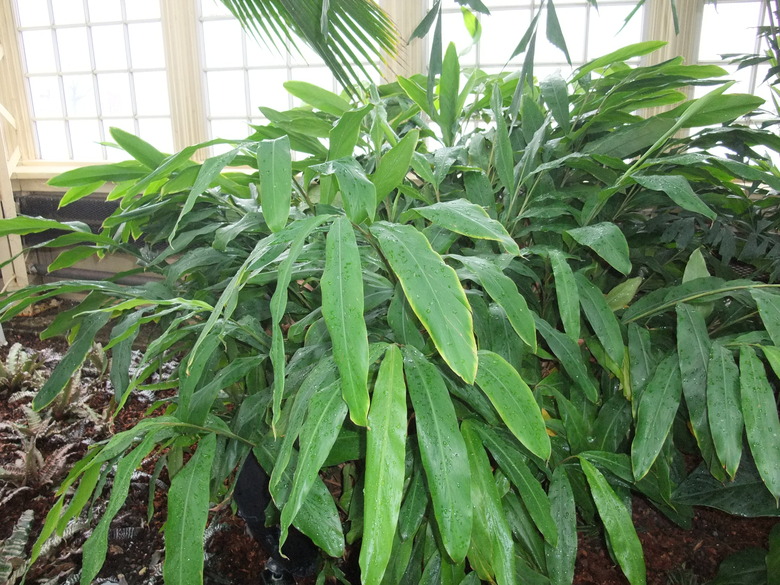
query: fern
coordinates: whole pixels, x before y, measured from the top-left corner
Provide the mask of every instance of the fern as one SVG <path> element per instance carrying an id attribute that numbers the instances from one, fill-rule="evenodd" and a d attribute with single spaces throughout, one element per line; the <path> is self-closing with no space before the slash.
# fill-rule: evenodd
<path id="1" fill-rule="evenodd" d="M 24 550 L 27 544 L 33 520 L 33 510 L 25 510 L 19 518 L 9 538 L 0 543 L 0 583 L 13 584 L 24 572 L 25 561 Z"/>

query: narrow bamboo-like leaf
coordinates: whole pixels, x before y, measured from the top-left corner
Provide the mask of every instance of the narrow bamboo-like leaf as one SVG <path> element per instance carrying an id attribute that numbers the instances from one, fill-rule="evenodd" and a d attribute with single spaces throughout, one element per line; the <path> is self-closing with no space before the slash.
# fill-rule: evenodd
<path id="1" fill-rule="evenodd" d="M 90 228 L 82 222 L 59 222 L 54 220 L 38 217 L 17 216 L 17 217 L 5 219 L 0 219 L 0 237 L 13 234 L 24 235 L 32 233 L 37 233 L 52 229 L 55 230 L 64 230 L 70 232 L 81 232 L 90 233 Z"/>
<path id="2" fill-rule="evenodd" d="M 366 426 L 369 406 L 367 383 L 368 373 L 368 337 L 363 313 L 364 303 L 361 261 L 354 232 L 348 218 L 342 217 L 333 222 L 327 237 L 325 267 L 321 281 L 322 297 L 322 313 L 333 343 L 333 354 L 339 369 L 343 396 L 349 408 L 351 420 L 357 425 Z"/>
<path id="3" fill-rule="evenodd" d="M 658 366 L 649 384 L 642 393 L 638 409 L 636 428 L 636 432 L 631 449 L 631 458 L 635 480 L 643 478 L 655 461 L 666 439 L 679 406 L 682 390 L 682 384 L 678 357 L 675 353 L 666 357 Z"/>
<path id="4" fill-rule="evenodd" d="M 67 385 L 76 369 L 80 367 L 92 347 L 95 337 L 100 329 L 107 323 L 110 317 L 110 313 L 104 312 L 90 314 L 83 318 L 73 343 L 34 398 L 32 405 L 35 410 L 40 410 L 49 404 Z"/>
<path id="5" fill-rule="evenodd" d="M 262 140 L 257 143 L 257 158 L 260 195 L 264 218 L 272 232 L 280 231 L 286 224 L 290 210 L 292 186 L 292 167 L 289 138 L 285 135 L 273 140 Z"/>
<path id="6" fill-rule="evenodd" d="M 149 168 L 137 161 L 126 161 L 118 163 L 99 165 L 91 165 L 67 171 L 56 176 L 48 181 L 49 185 L 64 187 L 71 187 L 87 185 L 99 181 L 120 183 L 126 181 L 132 181 L 140 179 L 149 173 Z"/>
<path id="7" fill-rule="evenodd" d="M 446 51 L 443 61 L 439 87 L 439 124 L 441 128 L 445 146 L 453 146 L 456 129 L 456 123 L 461 113 L 457 108 L 459 90 L 460 70 L 457 50 L 454 43 L 450 43 Z"/>
<path id="8" fill-rule="evenodd" d="M 349 102 L 336 94 L 317 85 L 302 81 L 289 81 L 284 83 L 284 88 L 291 94 L 306 103 L 322 111 L 335 116 L 340 116 L 350 110 L 352 106 Z"/>
<path id="9" fill-rule="evenodd" d="M 273 398 L 273 427 L 278 421 L 279 413 L 284 392 L 285 368 L 285 359 L 284 340 L 281 328 L 281 321 L 287 308 L 288 289 L 292 276 L 292 267 L 299 255 L 309 234 L 319 225 L 329 218 L 325 214 L 297 222 L 300 227 L 290 247 L 288 255 L 280 265 L 277 280 L 277 287 L 271 299 L 270 306 L 272 321 L 272 333 L 271 358 L 274 375 Z M 232 301 L 234 307 L 236 301 Z"/>
<path id="10" fill-rule="evenodd" d="M 743 418 L 740 405 L 739 370 L 730 350 L 715 342 L 711 348 L 707 374 L 707 405 L 710 428 L 717 455 L 730 477 L 734 477 L 740 462 L 742 450 Z"/>
<path id="11" fill-rule="evenodd" d="M 557 249 L 550 249 L 549 256 L 555 282 L 556 299 L 563 327 L 568 336 L 577 342 L 580 337 L 580 302 L 578 288 L 572 271 L 563 253 Z"/>
<path id="12" fill-rule="evenodd" d="M 91 194 L 104 185 L 104 181 L 100 180 L 95 182 L 69 188 L 61 198 L 58 204 L 58 208 L 62 208 Z"/>
<path id="13" fill-rule="evenodd" d="M 579 243 L 590 248 L 614 268 L 623 274 L 628 275 L 632 270 L 629 254 L 628 244 L 621 230 L 614 223 L 604 222 L 598 224 L 572 229 L 566 232 Z"/>
<path id="14" fill-rule="evenodd" d="M 389 562 L 403 494 L 407 416 L 406 411 L 406 389 L 403 374 L 403 361 L 401 353 L 397 346 L 393 345 L 386 352 L 374 387 L 372 407 L 368 419 L 365 483 L 363 537 L 360 554 L 361 579 L 364 585 L 380 584 Z"/>
<path id="15" fill-rule="evenodd" d="M 520 252 L 518 244 L 514 241 L 501 223 L 489 217 L 484 208 L 464 199 L 459 199 L 451 201 L 438 203 L 424 207 L 414 208 L 415 212 L 432 222 L 456 233 L 473 238 L 497 241 L 507 253 L 518 255 Z"/>
<path id="16" fill-rule="evenodd" d="M 163 154 L 153 146 L 140 138 L 119 128 L 113 127 L 109 131 L 116 143 L 134 158 L 151 170 L 155 169 L 163 163 L 167 155 Z"/>
<path id="17" fill-rule="evenodd" d="M 329 160 L 334 160 L 345 157 L 351 157 L 354 153 L 355 147 L 358 141 L 363 120 L 372 108 L 373 110 L 373 105 L 369 104 L 357 109 L 352 109 L 341 116 L 336 124 L 329 133 L 329 151 L 328 156 Z"/>
<path id="18" fill-rule="evenodd" d="M 149 433 L 139 445 L 128 454 L 120 458 L 114 478 L 110 497 L 105 512 L 91 534 L 83 545 L 83 556 L 81 577 L 80 581 L 81 585 L 90 585 L 98 574 L 105 560 L 108 547 L 108 533 L 111 522 L 127 499 L 133 472 L 138 468 L 143 460 L 155 446 L 158 437 L 156 433 Z"/>
<path id="19" fill-rule="evenodd" d="M 578 69 L 572 81 L 576 81 L 594 70 L 610 65 L 614 63 L 621 62 L 650 53 L 657 50 L 667 44 L 663 41 L 646 41 L 623 47 L 615 51 L 591 61 L 587 63 Z"/>
<path id="20" fill-rule="evenodd" d="M 353 223 L 358 224 L 368 219 L 373 220 L 376 210 L 376 190 L 374 185 L 367 177 L 362 167 L 354 158 L 349 157 L 311 166 L 310 168 L 325 175 L 335 175 L 338 181 L 345 212 Z"/>
<path id="21" fill-rule="evenodd" d="M 648 189 L 665 192 L 677 205 L 686 210 L 703 215 L 713 221 L 718 215 L 705 204 L 693 190 L 685 177 L 678 175 L 634 175 L 633 177 L 636 182 Z"/>
<path id="22" fill-rule="evenodd" d="M 473 333 L 473 324 L 469 305 L 462 287 L 453 269 L 445 264 L 439 255 L 434 252 L 424 235 L 412 226 L 400 225 L 379 222 L 371 227 L 371 232 L 377 239 L 383 253 L 400 282 L 411 307 L 426 329 L 445 362 L 467 383 L 473 383 L 477 368 L 476 344 Z"/>
<path id="23" fill-rule="evenodd" d="M 541 459 L 549 459 L 551 452 L 550 441 L 542 415 L 533 393 L 515 369 L 499 355 L 485 350 L 479 352 L 479 367 L 475 381 L 488 397 L 509 429 L 522 444 Z"/>
<path id="24" fill-rule="evenodd" d="M 646 328 L 641 328 L 634 323 L 628 325 L 628 335 L 629 343 L 628 347 L 629 357 L 629 368 L 631 384 L 631 391 L 632 409 L 635 415 L 638 406 L 639 396 L 650 378 L 654 370 L 657 363 L 652 351 L 650 336 L 649 332 Z"/>
<path id="25" fill-rule="evenodd" d="M 471 484 L 468 458 L 465 443 L 460 433 L 453 403 L 439 371 L 423 354 L 411 347 L 405 347 L 403 351 L 408 390 L 415 413 L 416 426 L 421 457 L 434 510 L 434 514 L 445 549 L 452 560 L 458 563 L 465 558 L 470 544 L 472 523 Z"/>
<path id="26" fill-rule="evenodd" d="M 751 294 L 755 300 L 758 306 L 759 312 L 765 327 L 775 345 L 780 347 L 780 295 L 761 289 L 751 289 Z"/>
<path id="27" fill-rule="evenodd" d="M 174 585 L 203 584 L 203 571 L 204 547 L 203 536 L 209 512 L 211 469 L 216 450 L 216 434 L 210 434 L 200 439 L 195 453 L 181 471 L 174 476 L 168 495 L 168 518 L 165 528 L 165 538 L 166 552 L 163 570 L 165 582 Z"/>
<path id="28" fill-rule="evenodd" d="M 375 186 L 377 202 L 381 202 L 389 194 L 402 183 L 409 170 L 414 152 L 419 139 L 419 130 L 414 130 L 407 133 L 399 142 L 383 155 L 378 164 L 377 169 L 371 179 Z"/>
<path id="29" fill-rule="evenodd" d="M 347 406 L 342 399 L 339 384 L 333 383 L 314 394 L 310 402 L 308 414 L 300 433 L 300 453 L 289 498 L 282 509 L 280 519 L 281 531 L 279 547 L 282 546 L 287 537 L 289 527 L 301 508 L 318 475 L 320 469 L 337 438 L 347 411 Z"/>
<path id="30" fill-rule="evenodd" d="M 528 307 L 524 297 L 519 293 L 514 282 L 507 276 L 494 264 L 484 259 L 473 256 L 469 257 L 452 255 L 471 271 L 491 298 L 503 308 L 512 327 L 519 337 L 535 352 L 537 348 L 536 339 L 536 331 L 533 316 Z"/>
<path id="31" fill-rule="evenodd" d="M 516 583 L 515 558 L 515 547 L 511 532 L 494 479 L 490 464 L 479 436 L 471 421 L 464 421 L 462 431 L 462 435 L 465 441 L 470 468 L 472 491 L 472 505 L 475 509 L 474 524 L 483 524 L 483 532 L 487 534 L 490 540 L 491 550 L 490 558 L 497 585 L 508 585 Z M 483 547 L 485 543 L 479 542 L 476 546 Z"/>
<path id="32" fill-rule="evenodd" d="M 503 185 L 505 191 L 509 194 L 513 194 L 515 190 L 514 165 L 514 152 L 509 138 L 508 127 L 503 112 L 502 95 L 498 84 L 494 84 L 492 88 L 491 104 L 496 125 L 495 136 L 494 164 L 500 180 Z"/>
<path id="33" fill-rule="evenodd" d="M 571 60 L 566 43 L 565 36 L 561 28 L 555 7 L 553 2 L 549 2 L 547 6 L 546 36 L 549 42 L 562 51 L 569 65 L 571 65 Z"/>
<path id="34" fill-rule="evenodd" d="M 559 125 L 566 135 L 570 130 L 569 101 L 566 82 L 562 77 L 559 71 L 557 71 L 540 82 L 540 86 L 542 97 L 549 107 L 554 119 Z"/>
<path id="35" fill-rule="evenodd" d="M 581 350 L 577 343 L 569 337 L 558 331 L 541 318 L 535 316 L 536 327 L 566 372 L 591 402 L 597 402 L 599 398 L 599 391 L 590 379 Z"/>
<path id="36" fill-rule="evenodd" d="M 646 571 L 644 557 L 641 544 L 636 533 L 631 516 L 624 503 L 616 494 L 602 474 L 587 459 L 579 458 L 580 464 L 590 487 L 592 496 L 607 533 L 614 555 L 624 574 L 632 585 L 646 585 Z"/>
<path id="37" fill-rule="evenodd" d="M 525 462 L 526 458 L 512 441 L 502 433 L 488 427 L 476 427 L 484 443 L 501 469 L 507 477 L 516 487 L 531 517 L 546 541 L 555 547 L 558 540 L 556 522 L 552 515 L 550 501 L 539 482 L 529 469 Z"/>
<path id="38" fill-rule="evenodd" d="M 601 291 L 581 274 L 577 273 L 576 278 L 580 301 L 584 312 L 596 335 L 611 359 L 618 364 L 622 364 L 625 351 L 620 325 L 613 312 L 609 307 Z"/>
<path id="39" fill-rule="evenodd" d="M 780 422 L 774 393 L 768 381 L 764 367 L 752 348 L 743 345 L 740 349 L 740 383 L 741 403 L 747 437 L 758 471 L 767 487 L 776 500 L 780 500 Z"/>
<path id="40" fill-rule="evenodd" d="M 90 257 L 99 252 L 99 249 L 93 246 L 76 246 L 61 252 L 55 260 L 48 266 L 47 271 L 50 273 L 61 269 L 70 267 L 80 261 Z"/>
<path id="41" fill-rule="evenodd" d="M 577 521 L 575 503 L 572 489 L 564 465 L 559 465 L 555 468 L 549 488 L 549 497 L 552 515 L 556 523 L 558 538 L 555 546 L 549 543 L 545 543 L 545 555 L 548 573 L 551 585 L 572 585 L 574 575 L 577 547 Z"/>
<path id="42" fill-rule="evenodd" d="M 703 457 L 715 474 L 724 477 L 716 456 L 709 425 L 707 406 L 707 366 L 709 359 L 711 344 L 703 316 L 695 307 L 682 303 L 676 306 L 677 318 L 677 347 L 684 395 L 693 434 L 697 441 Z"/>

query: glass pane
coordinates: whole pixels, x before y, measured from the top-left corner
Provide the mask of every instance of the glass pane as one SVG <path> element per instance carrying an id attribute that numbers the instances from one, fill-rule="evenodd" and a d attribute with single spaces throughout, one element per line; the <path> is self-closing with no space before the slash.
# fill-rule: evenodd
<path id="1" fill-rule="evenodd" d="M 133 114 L 129 79 L 129 75 L 124 73 L 97 74 L 99 89 L 101 110 L 104 116 L 131 116 Z"/>
<path id="2" fill-rule="evenodd" d="M 141 23 L 128 25 L 128 30 L 130 45 L 130 51 L 132 66 L 134 69 L 165 68 L 164 48 L 163 44 L 162 27 L 158 21 L 151 23 Z"/>
<path id="3" fill-rule="evenodd" d="M 495 12 L 490 18 L 483 19 L 483 32 L 480 44 L 480 63 L 484 65 L 501 65 L 507 61 L 530 23 L 531 17 L 531 10 L 507 10 Z"/>
<path id="4" fill-rule="evenodd" d="M 95 98 L 94 77 L 91 75 L 63 75 L 63 82 L 66 108 L 68 117 L 97 117 L 97 112 Z"/>
<path id="5" fill-rule="evenodd" d="M 147 116 L 168 115 L 170 111 L 167 82 L 166 76 L 165 72 L 145 72 L 134 73 L 133 79 L 135 86 L 135 91 L 137 114 L 141 116 Z"/>
<path id="6" fill-rule="evenodd" d="M 56 30 L 57 38 L 57 43 L 60 56 L 60 69 L 64 72 L 84 72 L 92 70 L 89 49 L 87 31 L 87 27 L 78 27 L 76 28 L 65 28 Z"/>
<path id="7" fill-rule="evenodd" d="M 253 70 L 249 71 L 250 101 L 253 115 L 257 114 L 257 107 L 262 106 L 281 111 L 287 110 L 291 107 L 289 95 L 282 85 L 287 81 L 287 69 L 264 69 L 262 70 Z"/>
<path id="8" fill-rule="evenodd" d="M 232 16 L 230 12 L 222 3 L 217 0 L 201 0 L 200 4 L 201 8 L 201 14 L 203 17 L 224 16 Z"/>
<path id="9" fill-rule="evenodd" d="M 286 66 L 287 60 L 287 54 L 283 47 L 279 50 L 271 46 L 265 44 L 265 43 L 250 36 L 245 35 L 246 50 L 247 58 L 247 65 L 251 67 L 261 67 Z"/>
<path id="10" fill-rule="evenodd" d="M 151 144 L 159 150 L 163 152 L 173 152 L 173 139 L 170 119 L 166 118 L 142 118 L 138 120 L 140 131 L 140 137 Z"/>
<path id="11" fill-rule="evenodd" d="M 16 2 L 20 24 L 23 27 L 46 26 L 50 25 L 50 17 L 48 8 L 48 4 L 46 0 L 24 0 Z"/>
<path id="12" fill-rule="evenodd" d="M 51 30 L 22 31 L 22 36 L 27 73 L 51 73 L 56 72 L 56 66 L 52 35 Z"/>
<path id="13" fill-rule="evenodd" d="M 100 132 L 100 123 L 96 120 L 74 120 L 69 122 L 74 161 L 75 160 L 90 161 L 104 159 L 103 148 L 99 143 L 101 141 Z"/>
<path id="14" fill-rule="evenodd" d="M 564 35 L 568 51 L 573 63 L 583 63 L 585 56 L 585 38 L 588 9 L 586 5 L 572 7 L 556 6 L 556 13 Z M 546 9 L 540 18 L 535 55 L 536 63 L 556 63 L 562 65 L 566 63 L 566 58 L 563 52 L 547 40 L 546 34 L 547 18 L 548 11 Z M 522 64 L 522 57 L 518 56 L 515 61 Z M 591 17 L 596 13 L 592 10 Z"/>
<path id="15" fill-rule="evenodd" d="M 66 24 L 80 24 L 85 22 L 84 8 L 82 0 L 55 0 L 51 2 L 53 11 L 55 24 L 59 25 Z"/>
<path id="16" fill-rule="evenodd" d="M 442 27 L 442 37 L 443 49 L 445 52 L 451 41 L 454 42 L 459 53 L 464 52 L 467 48 L 471 48 L 466 55 L 459 55 L 459 60 L 462 65 L 476 65 L 477 61 L 477 54 L 476 47 L 472 47 L 472 40 L 464 24 L 461 12 L 456 12 L 443 14 Z"/>
<path id="17" fill-rule="evenodd" d="M 127 20 L 139 20 L 156 19 L 160 18 L 160 4 L 159 0 L 130 0 L 125 2 L 125 8 Z"/>
<path id="18" fill-rule="evenodd" d="M 243 116 L 247 115 L 244 81 L 244 75 L 242 71 L 225 71 L 221 72 L 207 72 L 207 80 L 209 107 L 209 113 L 210 117 L 233 116 Z"/>
<path id="19" fill-rule="evenodd" d="M 97 70 L 126 70 L 128 65 L 124 41 L 124 25 L 101 25 L 92 28 L 93 44 L 95 59 L 95 65 Z"/>
<path id="20" fill-rule="evenodd" d="M 63 115 L 61 103 L 59 84 L 58 77 L 54 76 L 48 76 L 44 77 L 30 77 L 29 81 L 30 95 L 32 102 L 34 116 L 37 118 L 46 117 L 59 117 Z"/>
<path id="21" fill-rule="evenodd" d="M 251 130 L 246 119 L 227 119 L 223 120 L 212 120 L 210 125 L 211 127 L 211 137 L 215 138 L 234 139 L 239 140 L 244 138 L 250 134 Z M 228 146 L 223 149 L 228 150 L 232 147 Z"/>
<path id="22" fill-rule="evenodd" d="M 40 158 L 46 160 L 66 160 L 70 158 L 68 150 L 66 129 L 64 121 L 39 121 L 35 123 L 39 148 Z"/>
<path id="23" fill-rule="evenodd" d="M 203 32 L 206 68 L 244 67 L 241 38 L 242 37 L 241 28 L 237 21 L 233 20 L 203 21 Z"/>
<path id="24" fill-rule="evenodd" d="M 754 53 L 756 34 L 755 28 L 758 24 L 761 6 L 761 2 L 753 2 L 734 4 L 728 4 L 721 2 L 717 6 L 705 4 L 700 44 L 699 59 L 705 61 L 719 61 L 722 54 L 741 53 Z"/>
<path id="25" fill-rule="evenodd" d="M 588 52 L 586 58 L 589 60 L 602 56 L 619 48 L 637 42 L 642 38 L 642 13 L 637 13 L 621 31 L 625 20 L 633 6 L 609 6 L 600 4 L 598 11 L 591 9 L 588 39 Z"/>
<path id="26" fill-rule="evenodd" d="M 121 5 L 120 0 L 88 0 L 88 6 L 89 18 L 90 22 L 120 22 L 122 19 Z"/>

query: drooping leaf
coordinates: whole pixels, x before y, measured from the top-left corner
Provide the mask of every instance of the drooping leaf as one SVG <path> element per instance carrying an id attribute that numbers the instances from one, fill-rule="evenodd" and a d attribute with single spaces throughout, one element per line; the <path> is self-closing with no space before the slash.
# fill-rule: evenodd
<path id="1" fill-rule="evenodd" d="M 549 107 L 554 118 L 566 135 L 570 132 L 569 98 L 567 88 L 567 84 L 558 71 L 541 81 L 540 86 L 542 97 Z M 551 13 L 552 12 L 548 12 L 548 19 Z M 548 4 L 549 8 L 553 4 Z"/>
<path id="2" fill-rule="evenodd" d="M 585 314 L 593 330 L 609 356 L 616 363 L 622 366 L 625 350 L 619 322 L 605 300 L 604 296 L 599 289 L 579 272 L 575 276 L 579 294 L 579 299 Z"/>
<path id="3" fill-rule="evenodd" d="M 613 553 L 624 574 L 632 585 L 646 585 L 646 572 L 643 551 L 630 515 L 623 502 L 617 495 L 602 474 L 586 459 L 581 457 L 579 461 L 590 487 L 592 496 L 607 533 Z"/>
<path id="4" fill-rule="evenodd" d="M 599 392 L 589 377 L 584 361 L 581 349 L 575 341 L 552 327 L 543 319 L 536 316 L 535 320 L 537 329 L 549 346 L 554 355 L 558 358 L 563 368 L 590 401 L 594 403 L 598 401 Z"/>
<path id="5" fill-rule="evenodd" d="M 292 166 L 290 150 L 289 137 L 285 135 L 273 140 L 261 140 L 257 145 L 257 159 L 261 202 L 265 219 L 272 232 L 280 231 L 286 224 L 289 215 L 292 189 Z"/>
<path id="6" fill-rule="evenodd" d="M 763 289 L 753 289 L 750 291 L 757 304 L 763 323 L 773 342 L 776 346 L 780 347 L 780 295 L 768 291 Z"/>
<path id="7" fill-rule="evenodd" d="M 614 268 L 623 274 L 628 275 L 632 270 L 629 254 L 628 244 L 621 230 L 614 223 L 603 222 L 598 224 L 567 230 L 567 233 L 579 243 L 590 248 Z"/>
<path id="8" fill-rule="evenodd" d="M 322 313 L 333 343 L 333 354 L 341 375 L 341 387 L 344 399 L 348 405 L 351 419 L 357 425 L 366 426 L 369 406 L 367 382 L 368 376 L 368 338 L 363 312 L 364 306 L 363 283 L 360 257 L 354 232 L 348 218 L 342 217 L 333 222 L 327 237 L 325 267 L 321 281 L 322 297 Z"/>
<path id="9" fill-rule="evenodd" d="M 532 392 L 516 370 L 500 356 L 494 353 L 482 350 L 479 354 L 479 367 L 476 379 L 476 383 L 486 394 L 509 429 L 522 444 L 541 459 L 549 459 L 551 452 L 550 442 L 541 412 Z"/>
<path id="10" fill-rule="evenodd" d="M 284 83 L 284 87 L 289 93 L 315 108 L 332 115 L 336 116 L 340 116 L 350 110 L 352 106 L 348 101 L 334 93 L 317 85 L 303 81 L 289 81 Z"/>
<path id="11" fill-rule="evenodd" d="M 426 476 L 438 528 L 446 551 L 455 562 L 461 562 L 465 557 L 469 548 L 472 526 L 471 481 L 465 443 L 460 433 L 452 400 L 438 369 L 417 350 L 406 346 L 403 351 L 408 390 L 414 409 L 420 453 Z"/>
<path id="12" fill-rule="evenodd" d="M 633 175 L 635 181 L 646 188 L 657 191 L 661 191 L 665 193 L 678 205 L 686 210 L 703 215 L 712 220 L 716 220 L 717 214 L 705 204 L 693 190 L 685 177 L 678 175 Z"/>
<path id="13" fill-rule="evenodd" d="M 578 288 L 572 271 L 563 253 L 557 249 L 551 249 L 548 253 L 555 281 L 556 300 L 564 329 L 568 336 L 576 342 L 580 340 L 580 301 Z"/>
<path id="14" fill-rule="evenodd" d="M 211 469 L 216 450 L 216 434 L 209 434 L 199 440 L 195 453 L 180 472 L 173 478 L 168 495 L 168 518 L 165 528 L 165 538 L 166 552 L 163 570 L 165 582 L 176 585 L 203 584 L 204 534 L 209 511 Z"/>
<path id="15" fill-rule="evenodd" d="M 365 483 L 363 537 L 360 554 L 361 579 L 365 585 L 380 584 L 390 559 L 393 537 L 395 533 L 403 495 L 406 430 L 406 389 L 403 374 L 403 360 L 399 347 L 392 345 L 386 352 L 374 387 L 372 407 L 368 419 Z"/>
<path id="16" fill-rule="evenodd" d="M 378 222 L 371 227 L 371 232 L 377 239 L 381 249 L 401 284 L 410 306 L 426 329 L 445 362 L 467 383 L 473 383 L 477 368 L 476 344 L 473 333 L 473 324 L 467 299 L 454 270 L 445 264 L 439 255 L 434 252 L 424 235 L 411 226 L 395 225 L 383 222 Z"/>
<path id="17" fill-rule="evenodd" d="M 780 425 L 775 397 L 766 375 L 766 371 L 752 348 L 743 345 L 740 349 L 740 386 L 741 404 L 748 441 L 758 470 L 767 487 L 776 500 L 780 500 Z"/>
<path id="18" fill-rule="evenodd" d="M 742 450 L 743 418 L 740 403 L 739 370 L 729 349 L 718 343 L 714 343 L 711 348 L 707 372 L 707 408 L 710 428 L 717 455 L 730 477 L 734 477 L 740 462 Z"/>
<path id="19" fill-rule="evenodd" d="M 650 382 L 642 393 L 639 405 L 636 427 L 636 432 L 631 449 L 631 458 L 635 480 L 643 479 L 655 461 L 666 439 L 679 406 L 682 388 L 678 354 L 670 354 L 659 364 Z"/>

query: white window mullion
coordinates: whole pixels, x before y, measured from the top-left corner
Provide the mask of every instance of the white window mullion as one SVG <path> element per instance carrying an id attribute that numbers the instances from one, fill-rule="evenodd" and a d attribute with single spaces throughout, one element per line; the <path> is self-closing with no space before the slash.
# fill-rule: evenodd
<path id="1" fill-rule="evenodd" d="M 174 149 L 179 150 L 191 145 L 207 140 L 208 135 L 202 73 L 201 54 L 198 29 L 198 16 L 196 0 L 161 0 L 161 12 L 168 79 L 168 85 L 173 131 Z M 202 160 L 205 154 L 202 150 L 194 157 Z"/>

